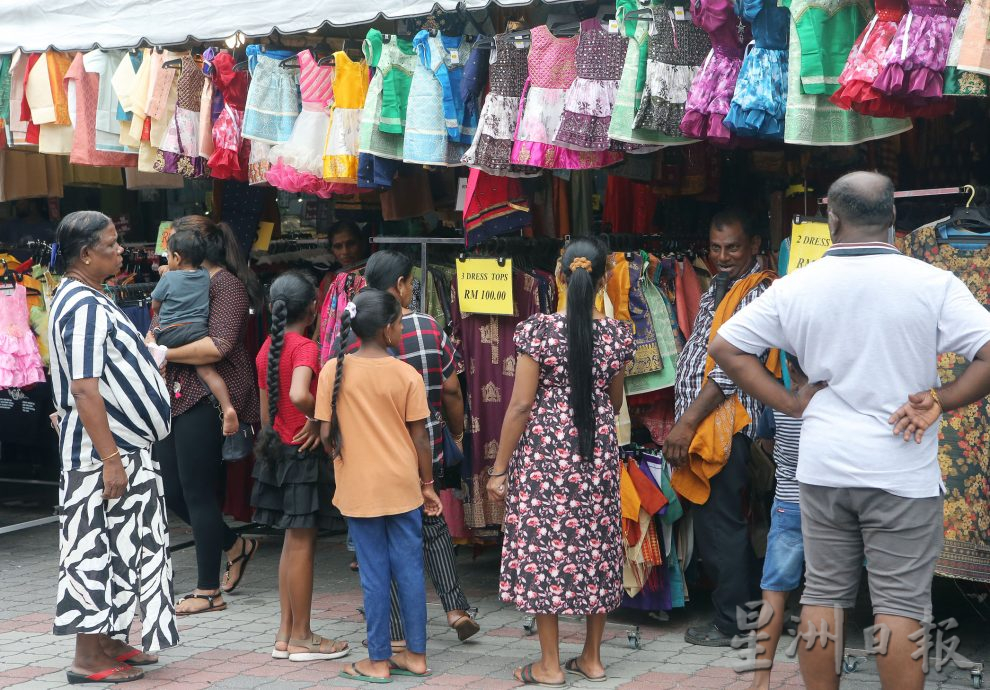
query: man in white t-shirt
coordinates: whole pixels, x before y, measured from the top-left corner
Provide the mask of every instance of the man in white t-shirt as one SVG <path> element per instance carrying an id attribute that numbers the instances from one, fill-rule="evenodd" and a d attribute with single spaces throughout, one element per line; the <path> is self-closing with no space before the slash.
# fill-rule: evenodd
<path id="1" fill-rule="evenodd" d="M 853 607 L 865 556 L 876 625 L 890 629 L 888 652 L 877 657 L 883 687 L 904 690 L 923 688 L 922 653 L 915 659 L 919 621 L 931 618 L 931 583 L 943 540 L 943 490 L 937 456 L 937 425 L 942 411 L 962 407 L 990 394 L 990 315 L 955 275 L 903 255 L 892 245 L 894 216 L 893 185 L 886 176 L 859 171 L 840 178 L 829 190 L 829 226 L 834 244 L 824 258 L 776 282 L 764 294 L 722 326 L 710 350 L 713 358 L 739 387 L 771 407 L 803 420 L 798 476 L 807 572 L 800 634 L 818 638 L 813 648 L 800 644 L 801 673 L 809 690 L 839 688 L 837 661 L 842 651 L 842 623 L 835 610 Z M 770 347 L 794 353 L 811 381 L 819 383 L 791 393 L 775 380 L 757 358 Z M 937 355 L 955 351 L 972 363 L 956 381 L 941 389 L 936 367 Z M 823 648 L 822 626 L 840 637 Z"/>

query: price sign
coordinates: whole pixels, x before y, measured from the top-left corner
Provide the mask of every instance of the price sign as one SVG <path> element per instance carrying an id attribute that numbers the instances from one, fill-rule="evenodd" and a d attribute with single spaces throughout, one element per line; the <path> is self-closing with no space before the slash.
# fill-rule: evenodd
<path id="1" fill-rule="evenodd" d="M 787 270 L 788 274 L 821 258 L 827 250 L 831 247 L 832 243 L 827 223 L 820 222 L 793 223 L 788 264 Z"/>
<path id="2" fill-rule="evenodd" d="M 512 259 L 501 260 L 472 258 L 473 259 L 457 260 L 456 264 L 459 306 L 462 314 L 512 315 L 514 311 L 512 271 Z"/>

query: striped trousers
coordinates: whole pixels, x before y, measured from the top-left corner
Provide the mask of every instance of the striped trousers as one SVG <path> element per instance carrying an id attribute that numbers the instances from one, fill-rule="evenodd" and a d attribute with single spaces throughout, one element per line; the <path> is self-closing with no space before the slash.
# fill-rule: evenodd
<path id="1" fill-rule="evenodd" d="M 462 590 L 455 568 L 453 543 L 445 519 L 441 516 L 428 516 L 423 514 L 423 539 L 425 568 L 431 579 L 445 611 L 466 610 L 469 606 L 468 600 Z M 399 611 L 397 590 L 394 580 L 391 586 L 391 607 L 390 634 L 393 641 L 406 639 Z"/>

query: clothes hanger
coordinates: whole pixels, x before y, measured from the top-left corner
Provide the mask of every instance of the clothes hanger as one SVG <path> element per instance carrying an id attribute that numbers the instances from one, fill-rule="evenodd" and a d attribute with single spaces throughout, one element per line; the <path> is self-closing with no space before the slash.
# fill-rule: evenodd
<path id="1" fill-rule="evenodd" d="M 966 184 L 962 189 L 970 191 L 970 195 L 965 206 L 954 209 L 947 223 L 938 228 L 936 241 L 940 244 L 948 243 L 957 248 L 963 249 L 980 248 L 990 244 L 990 220 L 984 207 L 972 205 L 977 193 L 976 187 Z"/>

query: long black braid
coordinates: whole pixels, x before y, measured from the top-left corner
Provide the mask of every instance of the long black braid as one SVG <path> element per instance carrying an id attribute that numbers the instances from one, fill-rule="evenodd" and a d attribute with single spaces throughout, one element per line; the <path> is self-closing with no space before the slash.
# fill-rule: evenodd
<path id="1" fill-rule="evenodd" d="M 356 315 L 352 317 L 350 311 L 345 310 L 341 318 L 336 363 L 334 384 L 331 402 L 330 438 L 331 448 L 335 455 L 340 455 L 342 446 L 342 439 L 337 407 L 342 382 L 346 347 L 352 330 L 356 336 L 362 340 L 367 340 L 378 336 L 384 328 L 401 318 L 402 311 L 398 300 L 390 293 L 366 287 L 354 297 L 352 304 Z"/>
<path id="2" fill-rule="evenodd" d="M 279 440 L 273 429 L 277 413 L 280 390 L 280 364 L 285 338 L 286 327 L 299 321 L 316 298 L 316 287 L 312 280 L 305 274 L 293 270 L 280 276 L 271 285 L 269 292 L 271 320 L 270 327 L 270 346 L 268 356 L 266 381 L 268 392 L 269 425 L 263 430 L 259 438 L 260 452 L 275 450 Z"/>
<path id="3" fill-rule="evenodd" d="M 341 317 L 338 337 L 334 384 L 331 401 L 330 438 L 333 454 L 339 455 L 342 447 L 342 440 L 337 409 L 337 402 L 342 381 L 347 342 L 350 334 L 351 326 L 351 317 L 349 312 L 345 310 Z"/>

